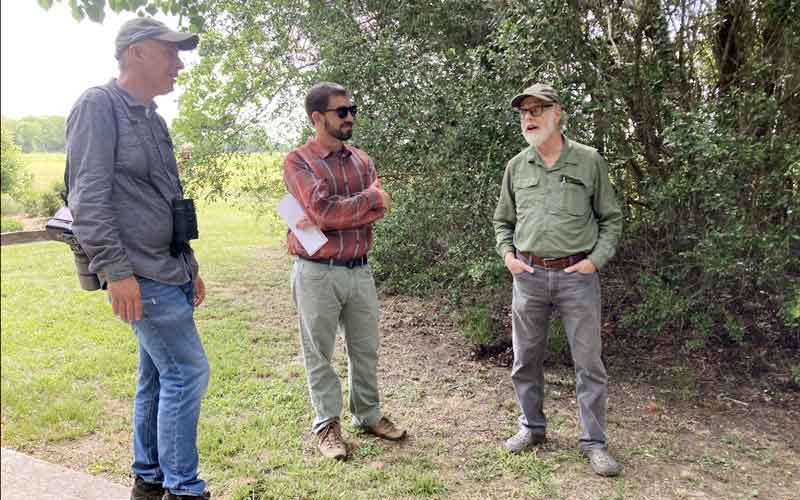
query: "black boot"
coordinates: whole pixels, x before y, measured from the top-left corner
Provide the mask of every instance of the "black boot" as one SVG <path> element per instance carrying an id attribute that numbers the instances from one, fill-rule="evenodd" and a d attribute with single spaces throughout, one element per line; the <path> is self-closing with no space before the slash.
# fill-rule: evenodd
<path id="1" fill-rule="evenodd" d="M 152 483 L 144 481 L 138 474 L 135 478 L 134 485 L 131 491 L 130 500 L 162 500 L 165 491 L 161 483 Z"/>

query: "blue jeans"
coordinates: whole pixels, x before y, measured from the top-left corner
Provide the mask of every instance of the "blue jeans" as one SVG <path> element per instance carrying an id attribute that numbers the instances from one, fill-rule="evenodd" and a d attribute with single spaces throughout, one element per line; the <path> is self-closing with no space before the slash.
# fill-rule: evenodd
<path id="1" fill-rule="evenodd" d="M 194 286 L 191 282 L 179 286 L 165 284 L 138 277 L 143 305 L 143 318 L 131 325 L 139 340 L 139 366 L 138 381 L 134 404 L 134 431 L 133 435 L 134 459 L 131 471 L 147 482 L 160 483 L 174 494 L 201 496 L 205 488 L 205 482 L 198 477 L 198 455 L 196 440 L 200 406 L 209 382 L 209 365 L 193 319 Z"/>

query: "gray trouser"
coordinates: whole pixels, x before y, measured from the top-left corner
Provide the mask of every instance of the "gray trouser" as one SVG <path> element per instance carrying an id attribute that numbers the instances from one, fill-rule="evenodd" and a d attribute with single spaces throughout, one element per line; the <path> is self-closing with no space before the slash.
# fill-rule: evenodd
<path id="1" fill-rule="evenodd" d="M 342 408 L 342 396 L 340 380 L 331 363 L 337 332 L 343 330 L 348 360 L 349 408 L 353 418 L 353 426 L 374 425 L 381 418 L 377 382 L 378 347 L 378 303 L 372 270 L 369 264 L 353 268 L 340 267 L 297 259 L 294 263 L 291 279 L 293 297 L 298 311 L 300 338 L 311 399 L 316 414 L 312 429 L 316 434 L 332 421 L 339 420 Z"/>
<path id="2" fill-rule="evenodd" d="M 600 318 L 601 314 L 599 274 L 566 273 L 562 270 L 547 270 L 536 265 L 534 274 L 524 272 L 514 276 L 512 310 L 512 336 L 514 355 L 512 380 L 521 409 L 520 425 L 528 428 L 535 433 L 545 434 L 546 421 L 543 411 L 544 385 L 543 363 L 546 350 L 549 319 L 553 308 L 557 308 L 560 313 L 575 365 L 577 398 L 581 428 L 580 447 L 584 449 L 605 445 L 605 421 L 607 392 L 606 388 L 607 376 L 601 357 Z"/>

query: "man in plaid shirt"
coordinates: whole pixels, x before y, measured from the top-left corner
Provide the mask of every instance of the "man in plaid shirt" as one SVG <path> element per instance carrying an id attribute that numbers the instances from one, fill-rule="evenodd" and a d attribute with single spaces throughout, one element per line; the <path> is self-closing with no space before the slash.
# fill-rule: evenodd
<path id="1" fill-rule="evenodd" d="M 306 216 L 297 223 L 298 228 L 318 226 L 329 241 L 311 257 L 293 234 L 288 231 L 288 250 L 296 257 L 291 276 L 293 297 L 298 311 L 301 343 L 311 398 L 316 414 L 312 430 L 319 436 L 319 448 L 324 457 L 340 459 L 348 457 L 347 445 L 343 440 L 339 421 L 342 408 L 342 396 L 339 378 L 331 364 L 337 330 L 343 328 L 349 364 L 349 406 L 354 425 L 385 439 L 400 440 L 407 434 L 381 415 L 377 383 L 378 339 L 378 303 L 372 270 L 366 257 L 373 243 L 372 223 L 385 215 L 390 203 L 389 195 L 383 190 L 373 162 L 366 153 L 344 143 L 351 137 L 357 108 L 347 90 L 338 84 L 323 81 L 313 86 L 306 96 L 305 107 L 316 133 L 305 145 L 288 153 L 284 165 L 284 180 L 289 191 L 303 207 Z"/>

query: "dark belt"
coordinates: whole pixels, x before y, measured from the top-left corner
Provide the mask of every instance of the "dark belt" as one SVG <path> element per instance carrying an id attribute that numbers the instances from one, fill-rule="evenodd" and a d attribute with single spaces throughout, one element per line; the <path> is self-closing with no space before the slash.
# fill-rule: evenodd
<path id="1" fill-rule="evenodd" d="M 564 269 L 577 263 L 586 258 L 588 254 L 583 252 L 568 256 L 557 258 L 546 258 L 537 256 L 531 253 L 520 251 L 518 249 L 517 253 L 526 259 L 531 263 L 537 266 L 543 267 L 547 269 Z"/>
<path id="2" fill-rule="evenodd" d="M 317 263 L 340 267 L 346 267 L 351 269 L 355 267 L 366 265 L 368 263 L 368 259 L 366 255 L 349 260 L 341 260 L 329 258 L 329 259 L 324 258 L 320 259 L 312 258 L 299 255 L 297 256 L 301 259 Z"/>

